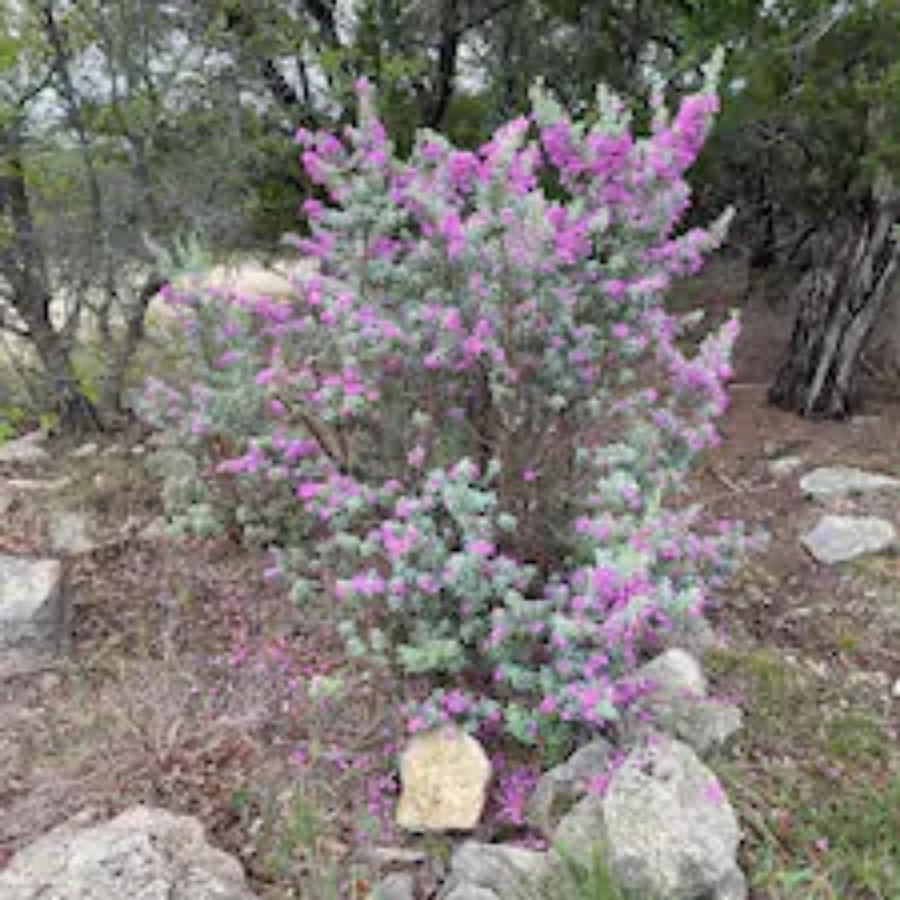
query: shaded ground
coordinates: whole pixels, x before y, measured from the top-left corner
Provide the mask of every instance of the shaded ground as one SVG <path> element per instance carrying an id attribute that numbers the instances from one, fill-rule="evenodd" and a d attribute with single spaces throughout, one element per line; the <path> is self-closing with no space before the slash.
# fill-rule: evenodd
<path id="1" fill-rule="evenodd" d="M 36 835 L 88 804 L 113 812 L 143 800 L 200 816 L 216 842 L 243 859 L 262 897 L 331 897 L 332 871 L 351 896 L 364 896 L 372 877 L 423 848 L 404 846 L 391 827 L 391 761 L 400 736 L 387 677 L 346 664 L 339 641 L 314 608 L 298 614 L 278 587 L 261 579 L 259 559 L 225 542 L 143 541 L 137 534 L 160 510 L 140 456 L 126 452 L 74 462 L 59 453 L 55 464 L 31 475 L 70 475 L 74 483 L 49 503 L 32 494 L 14 506 L 0 524 L 0 552 L 37 553 L 45 546 L 46 515 L 60 503 L 92 510 L 103 530 L 104 547 L 68 562 L 77 600 L 75 646 L 71 663 L 35 677 L 0 684 L 0 862 Z M 737 356 L 733 404 L 723 423 L 725 444 L 697 470 L 691 493 L 718 515 L 766 527 L 770 544 L 718 598 L 712 617 L 727 640 L 705 660 L 718 691 L 739 699 L 748 723 L 732 755 L 713 761 L 739 811 L 746 836 L 743 858 L 757 898 L 900 898 L 900 700 L 891 698 L 891 686 L 900 676 L 900 557 L 881 557 L 838 569 L 816 565 L 797 541 L 820 511 L 799 494 L 796 472 L 776 479 L 768 469 L 769 459 L 789 452 L 802 456 L 805 467 L 840 462 L 900 475 L 900 406 L 882 388 L 863 418 L 844 424 L 805 422 L 766 406 L 763 392 L 788 332 L 789 313 L 749 312 Z M 727 267 L 693 285 L 679 298 L 686 307 L 721 295 L 720 310 L 741 287 Z M 847 503 L 900 520 L 897 497 Z M 427 847 L 439 860 L 447 846 L 436 840 Z"/>

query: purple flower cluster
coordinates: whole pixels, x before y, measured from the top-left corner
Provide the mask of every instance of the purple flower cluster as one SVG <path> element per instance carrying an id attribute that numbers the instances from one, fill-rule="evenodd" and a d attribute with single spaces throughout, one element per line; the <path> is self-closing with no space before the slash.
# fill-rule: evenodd
<path id="1" fill-rule="evenodd" d="M 230 426 L 242 437 L 241 454 L 220 462 L 218 471 L 242 480 L 275 470 L 293 492 L 295 515 L 320 529 L 305 555 L 333 597 L 349 649 L 439 680 L 428 700 L 410 712 L 410 731 L 455 719 L 472 727 L 499 726 L 528 744 L 549 741 L 561 729 L 606 729 L 643 691 L 627 677 L 652 637 L 703 607 L 710 586 L 729 573 L 745 543 L 738 525 L 702 536 L 692 514 L 667 508 L 696 455 L 719 441 L 713 421 L 724 412 L 737 319 L 707 337 L 693 357 L 678 348 L 680 322 L 663 307 L 672 279 L 695 272 L 723 235 L 723 227 L 675 231 L 690 199 L 684 174 L 699 153 L 717 106 L 713 83 L 684 100 L 670 121 L 660 106 L 650 135 L 632 135 L 622 102 L 607 96 L 595 125 L 573 122 L 551 98 L 535 90 L 531 114 L 505 124 L 477 151 L 457 150 L 441 135 L 422 133 L 408 161 L 397 159 L 365 82 L 359 84 L 360 120 L 341 135 L 298 131 L 303 168 L 322 194 L 303 204 L 310 235 L 297 243 L 301 251 L 322 261 L 321 274 L 298 280 L 292 301 L 231 297 L 238 324 L 219 329 L 210 375 L 212 397 L 181 398 L 156 385 L 156 402 L 172 416 L 195 413 L 199 427 L 218 429 L 216 384 L 256 361 L 248 382 L 256 420 Z M 653 362 L 654 383 L 642 382 L 640 364 Z"/>

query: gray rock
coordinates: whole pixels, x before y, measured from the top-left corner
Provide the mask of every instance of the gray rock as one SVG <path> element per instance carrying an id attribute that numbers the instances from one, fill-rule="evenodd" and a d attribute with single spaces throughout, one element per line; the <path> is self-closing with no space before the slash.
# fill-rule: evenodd
<path id="1" fill-rule="evenodd" d="M 704 617 L 699 615 L 691 615 L 674 623 L 671 631 L 661 634 L 663 646 L 668 649 L 675 648 L 681 648 L 697 657 L 701 657 L 708 651 L 719 645 L 719 639 L 712 627 Z"/>
<path id="2" fill-rule="evenodd" d="M 15 494 L 6 485 L 0 484 L 0 516 L 5 515 L 12 507 L 15 502 Z"/>
<path id="3" fill-rule="evenodd" d="M 893 525 L 884 519 L 868 516 L 855 516 L 825 515 L 813 529 L 802 536 L 800 541 L 817 561 L 827 564 L 834 564 L 851 560 L 865 555 L 883 552 L 897 544 L 897 533 Z"/>
<path id="4" fill-rule="evenodd" d="M 61 511 L 55 513 L 49 524 L 48 535 L 51 552 L 65 556 L 88 553 L 96 549 L 97 545 L 90 535 L 91 527 L 91 520 L 85 513 L 74 511 Z"/>
<path id="5" fill-rule="evenodd" d="M 80 460 L 89 458 L 97 455 L 99 451 L 98 445 L 93 442 L 88 442 L 76 448 L 69 454 L 72 459 Z"/>
<path id="6" fill-rule="evenodd" d="M 19 464 L 38 464 L 48 462 L 51 454 L 41 445 L 46 439 L 46 434 L 41 431 L 36 431 L 0 445 L 0 463 Z"/>
<path id="7" fill-rule="evenodd" d="M 60 561 L 47 559 L 29 559 L 0 555 L 0 672 L 7 674 L 43 664 L 56 658 L 68 648 L 71 624 L 71 600 L 65 587 Z"/>
<path id="8" fill-rule="evenodd" d="M 9 479 L 6 483 L 6 487 L 17 492 L 37 494 L 44 493 L 58 492 L 63 490 L 71 485 L 71 479 L 64 476 L 59 478 L 49 479 Z"/>
<path id="9" fill-rule="evenodd" d="M 663 897 L 670 900 L 736 900 L 747 896 L 745 880 L 734 858 L 741 835 L 735 815 L 714 774 L 702 764 L 692 749 L 679 741 L 662 738 L 650 746 L 634 751 L 616 772 L 602 801 L 604 838 L 612 874 L 625 890 L 639 897 Z"/>
<path id="10" fill-rule="evenodd" d="M 554 831 L 559 821 L 586 792 L 586 784 L 592 776 L 600 775 L 607 771 L 614 751 L 611 744 L 599 738 L 578 749 L 566 762 L 547 771 L 539 780 L 526 805 L 525 818 L 527 824 L 548 836 Z"/>
<path id="11" fill-rule="evenodd" d="M 479 843 L 474 841 L 466 841 L 452 856 L 449 877 L 440 896 L 443 900 L 474 900 L 483 896 L 492 900 L 516 900 L 527 895 L 526 891 L 546 877 L 554 861 L 550 854 L 511 846 Z"/>
<path id="12" fill-rule="evenodd" d="M 869 472 L 852 467 L 839 466 L 817 468 L 804 476 L 800 481 L 800 489 L 805 495 L 821 500 L 840 497 L 848 494 L 887 490 L 900 489 L 900 479 L 878 473 Z"/>
<path id="13" fill-rule="evenodd" d="M 784 477 L 792 473 L 804 465 L 804 461 L 802 457 L 794 455 L 789 455 L 770 460 L 767 464 L 767 468 L 769 472 L 773 477 L 778 478 Z"/>
<path id="14" fill-rule="evenodd" d="M 206 843 L 201 823 L 192 817 L 175 815 L 163 810 L 138 806 L 130 809 L 105 824 L 92 824 L 81 816 L 53 830 L 19 852 L 0 875 L 0 895 L 6 900 L 174 900 L 254 900 L 237 860 Z"/>
<path id="15" fill-rule="evenodd" d="M 656 695 L 668 698 L 701 697 L 705 696 L 707 687 L 705 678 L 699 663 L 691 654 L 680 648 L 670 648 L 636 670 L 635 677 L 651 684 Z"/>
<path id="16" fill-rule="evenodd" d="M 604 816 L 603 799 L 594 793 L 584 797 L 559 823 L 553 835 L 552 841 L 554 848 L 558 848 L 572 859 L 588 861 L 597 848 L 605 846 L 607 840 Z"/>
<path id="17" fill-rule="evenodd" d="M 632 719 L 628 723 L 631 733 L 637 736 L 646 736 L 653 730 L 660 729 L 684 741 L 702 755 L 725 745 L 741 727 L 743 718 L 740 709 L 732 704 L 706 697 L 706 681 L 699 663 L 687 652 L 679 648 L 671 648 L 637 670 L 635 676 L 649 683 L 655 689 L 642 706 L 650 715 L 650 722 Z"/>
<path id="18" fill-rule="evenodd" d="M 900 699 L 900 677 L 894 683 L 891 689 L 891 694 L 894 699 Z"/>
<path id="19" fill-rule="evenodd" d="M 393 873 L 380 880 L 376 885 L 370 896 L 370 900 L 415 900 L 415 881 L 412 874 L 405 873 Z"/>
<path id="20" fill-rule="evenodd" d="M 447 893 L 442 895 L 442 900 L 500 900 L 499 895 L 494 891 L 487 888 L 464 884 L 453 888 Z"/>

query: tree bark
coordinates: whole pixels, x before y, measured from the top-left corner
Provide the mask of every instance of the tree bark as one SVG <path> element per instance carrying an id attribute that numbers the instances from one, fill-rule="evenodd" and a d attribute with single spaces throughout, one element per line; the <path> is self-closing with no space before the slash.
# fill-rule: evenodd
<path id="1" fill-rule="evenodd" d="M 22 122 L 15 121 L 0 136 L 0 161 L 4 162 L 0 175 L 0 216 L 7 216 L 12 237 L 9 248 L 0 255 L 0 272 L 9 284 L 12 305 L 26 326 L 27 334 L 35 349 L 42 365 L 52 407 L 58 418 L 58 427 L 63 432 L 80 434 L 102 429 L 101 423 L 92 403 L 80 389 L 72 365 L 68 332 L 59 332 L 54 327 L 51 315 L 51 297 L 45 255 L 35 226 L 22 156 L 23 130 Z"/>
<path id="2" fill-rule="evenodd" d="M 874 201 L 857 217 L 844 219 L 833 228 L 824 247 L 830 259 L 820 259 L 800 285 L 800 303 L 786 356 L 769 391 L 769 401 L 779 407 L 809 417 L 841 419 L 859 411 L 861 404 L 859 377 L 861 355 L 876 323 L 881 315 L 900 262 L 900 250 L 894 229 L 897 217 L 895 204 Z"/>

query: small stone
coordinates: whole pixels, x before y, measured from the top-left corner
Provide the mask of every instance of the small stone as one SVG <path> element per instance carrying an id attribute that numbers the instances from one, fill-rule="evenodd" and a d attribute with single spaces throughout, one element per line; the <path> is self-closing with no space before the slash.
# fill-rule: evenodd
<path id="1" fill-rule="evenodd" d="M 64 584 L 61 564 L 58 560 L 44 559 L 29 559 L 0 555 L 0 672 L 8 674 L 41 666 L 56 658 L 67 649 L 70 637 L 71 619 L 71 600 Z"/>
<path id="2" fill-rule="evenodd" d="M 452 830 L 471 830 L 477 825 L 483 810 L 487 785 L 491 775 L 490 762 L 478 740 L 453 726 L 447 726 L 414 736 L 400 759 L 401 794 L 396 815 L 397 824 L 404 830 L 438 832 Z"/>
<path id="3" fill-rule="evenodd" d="M 884 519 L 868 516 L 853 516 L 825 515 L 814 528 L 801 537 L 802 544 L 816 560 L 829 565 L 849 561 L 865 555 L 881 553 L 893 547 L 897 541 L 897 533 L 893 525 Z"/>
<path id="4" fill-rule="evenodd" d="M 89 535 L 90 527 L 90 519 L 83 513 L 72 511 L 62 511 L 55 514 L 49 525 L 49 543 L 52 552 L 63 556 L 84 554 L 96 549 L 96 544 Z"/>
<path id="5" fill-rule="evenodd" d="M 891 690 L 891 694 L 894 699 L 900 699 L 900 677 L 894 683 Z"/>
<path id="6" fill-rule="evenodd" d="M 900 489 L 900 479 L 878 473 L 869 472 L 851 467 L 839 466 L 818 468 L 805 475 L 800 481 L 800 489 L 805 495 L 822 500 L 839 497 L 850 494 L 893 489 Z"/>
<path id="7" fill-rule="evenodd" d="M 93 442 L 88 442 L 71 451 L 70 457 L 74 459 L 85 459 L 97 455 L 98 451 L 98 445 Z"/>
<path id="8" fill-rule="evenodd" d="M 792 473 L 804 465 L 804 460 L 801 456 L 790 455 L 770 460 L 767 465 L 767 469 L 772 476 L 776 478 L 784 477 Z"/>
<path id="9" fill-rule="evenodd" d="M 67 477 L 60 477 L 53 479 L 9 479 L 6 483 L 6 487 L 17 492 L 28 493 L 59 492 L 69 487 L 71 483 L 71 479 Z"/>
<path id="10" fill-rule="evenodd" d="M 412 875 L 408 873 L 391 873 L 377 883 L 368 900 L 415 900 L 415 881 Z"/>
<path id="11" fill-rule="evenodd" d="M 50 461 L 50 453 L 41 445 L 46 438 L 46 434 L 41 431 L 36 431 L 0 445 L 0 463 L 19 464 L 38 464 Z"/>

